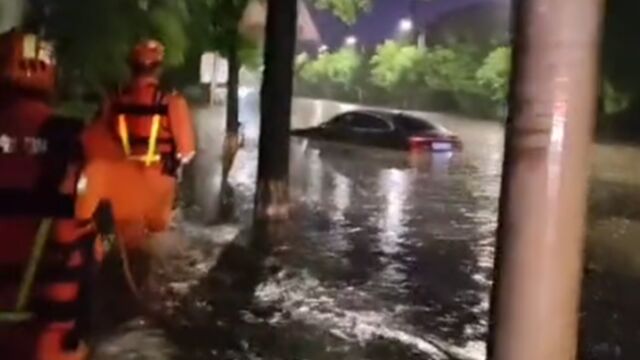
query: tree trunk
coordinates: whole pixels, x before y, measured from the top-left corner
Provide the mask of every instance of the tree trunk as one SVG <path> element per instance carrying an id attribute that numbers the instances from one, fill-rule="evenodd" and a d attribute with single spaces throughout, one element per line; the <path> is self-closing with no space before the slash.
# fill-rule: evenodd
<path id="1" fill-rule="evenodd" d="M 600 29 L 603 0 L 525 0 L 515 2 L 517 19 L 510 111 L 508 122 L 493 296 L 492 301 L 491 337 L 488 349 L 488 358 L 494 360 L 568 360 L 577 358 L 577 345 L 587 191 L 591 142 L 597 106 Z"/>
<path id="2" fill-rule="evenodd" d="M 239 37 L 237 33 L 235 35 L 236 41 L 231 41 L 228 51 L 228 77 L 227 96 L 226 119 L 226 134 L 238 134 L 239 126 L 238 94 L 239 82 L 239 75 L 240 67 L 238 53 L 238 45 Z"/>
<path id="3" fill-rule="evenodd" d="M 223 221 L 227 221 L 231 219 L 234 211 L 233 200 L 233 190 L 228 182 L 228 176 L 231 170 L 236 155 L 240 147 L 240 137 L 239 130 L 240 126 L 239 119 L 239 102 L 238 95 L 240 64 L 238 50 L 239 33 L 234 34 L 235 41 L 230 42 L 228 50 L 228 73 L 227 94 L 226 117 L 226 132 L 223 147 L 223 153 L 222 172 L 220 192 L 220 211 L 218 220 Z"/>
<path id="4" fill-rule="evenodd" d="M 261 130 L 259 144 L 259 157 L 257 187 L 255 203 L 256 219 L 261 220 L 284 220 L 288 218 L 289 212 L 289 190 L 288 186 L 289 170 L 289 134 L 291 119 L 291 101 L 293 85 L 294 52 L 296 39 L 297 11 L 297 0 L 279 0 L 277 1 L 268 1 L 268 9 L 266 31 L 265 66 L 261 96 Z"/>

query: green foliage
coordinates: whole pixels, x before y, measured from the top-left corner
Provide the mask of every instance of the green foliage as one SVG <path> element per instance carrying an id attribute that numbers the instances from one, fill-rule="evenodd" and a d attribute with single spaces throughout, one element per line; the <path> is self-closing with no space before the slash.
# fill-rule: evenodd
<path id="1" fill-rule="evenodd" d="M 76 86 L 86 86 L 95 90 L 103 90 L 106 86 L 118 84 L 127 74 L 126 60 L 130 49 L 135 40 L 144 34 L 146 23 L 143 10 L 134 2 L 127 0 L 96 0 L 91 2 L 82 0 L 60 0 L 52 2 L 49 15 L 44 26 L 47 35 L 55 40 L 57 47 L 57 51 L 64 81 L 68 84 L 72 83 Z"/>
<path id="2" fill-rule="evenodd" d="M 604 49 L 603 64 L 608 81 L 618 89 L 627 93 L 640 94 L 640 71 L 638 67 L 640 60 L 640 48 L 637 43 L 640 36 L 640 24 L 637 20 L 637 15 L 640 11 L 640 1 L 612 0 L 606 2 L 604 37 L 603 45 Z"/>
<path id="3" fill-rule="evenodd" d="M 352 87 L 355 79 L 357 69 L 361 66 L 362 58 L 358 52 L 350 48 L 344 48 L 328 56 L 328 76 L 330 80 L 342 86 L 346 89 Z"/>
<path id="4" fill-rule="evenodd" d="M 148 12 L 149 30 L 150 35 L 166 45 L 166 54 L 165 67 L 177 67 L 183 64 L 187 55 L 189 44 L 187 29 L 190 16 L 186 4 L 180 1 L 172 0 L 174 1 L 165 1 L 149 8 Z"/>
<path id="5" fill-rule="evenodd" d="M 325 54 L 320 54 L 318 58 L 312 61 L 308 61 L 301 66 L 300 75 L 302 79 L 312 84 L 316 84 L 322 81 L 328 80 L 327 72 L 329 55 Z"/>
<path id="6" fill-rule="evenodd" d="M 500 109 L 478 78 L 477 73 L 489 78 L 489 70 L 479 71 L 486 63 L 493 64 L 497 55 L 489 56 L 490 60 L 484 61 L 486 54 L 469 45 L 457 45 L 446 47 L 425 48 L 396 41 L 388 41 L 379 46 L 368 61 L 352 48 L 345 48 L 333 54 L 323 54 L 313 61 L 304 61 L 298 76 L 298 91 L 304 95 L 337 98 L 341 100 L 370 102 L 376 105 L 390 106 L 417 107 L 430 110 L 459 111 L 478 116 L 497 116 Z M 505 78 L 508 71 L 503 71 Z"/>
<path id="7" fill-rule="evenodd" d="M 362 57 L 356 50 L 349 48 L 344 48 L 334 53 L 328 54 L 322 54 L 315 60 L 306 62 L 301 68 L 300 74 L 303 79 L 311 83 L 316 84 L 325 81 L 338 85 L 344 89 L 353 89 L 358 70 L 362 64 Z"/>
<path id="8" fill-rule="evenodd" d="M 145 38 L 156 38 L 165 44 L 167 77 L 173 84 L 197 82 L 200 57 L 204 51 L 216 50 L 225 56 L 235 43 L 242 62 L 253 69 L 258 67 L 262 57 L 256 45 L 238 36 L 237 26 L 248 0 L 91 0 L 49 0 L 47 4 L 47 11 L 32 14 L 41 22 L 40 26 L 48 36 L 55 41 L 61 69 L 63 87 L 66 93 L 104 92 L 108 89 L 121 85 L 128 75 L 127 59 L 131 48 L 139 40 Z"/>
<path id="9" fill-rule="evenodd" d="M 239 58 L 241 63 L 247 68 L 251 70 L 259 70 L 263 63 L 263 53 L 262 49 L 254 43 L 250 41 L 246 40 L 242 40 L 240 45 L 239 52 Z"/>
<path id="10" fill-rule="evenodd" d="M 252 69 L 258 69 L 262 63 L 262 50 L 257 44 L 250 40 L 242 37 L 238 30 L 238 27 L 243 15 L 245 9 L 250 1 L 248 0 L 210 0 L 212 4 L 211 10 L 212 14 L 211 23 L 213 32 L 212 45 L 214 50 L 226 57 L 229 57 L 229 51 L 238 51 L 239 58 L 242 64 Z"/>
<path id="11" fill-rule="evenodd" d="M 214 39 L 213 43 L 218 51 L 226 56 L 229 50 L 233 45 L 238 43 L 240 36 L 238 32 L 238 25 L 242 17 L 244 10 L 249 2 L 249 0 L 212 0 L 211 15 L 212 15 L 210 20 L 213 28 L 213 33 Z"/>
<path id="12" fill-rule="evenodd" d="M 468 46 L 459 45 L 454 47 L 436 47 L 427 51 L 426 58 L 422 69 L 424 76 L 424 81 L 427 86 L 433 90 L 453 92 L 462 92 L 472 94 L 476 94 L 480 92 L 480 87 L 476 80 L 475 75 L 480 65 L 481 55 L 472 48 Z"/>
<path id="13" fill-rule="evenodd" d="M 357 20 L 360 13 L 370 11 L 372 4 L 372 0 L 312 0 L 317 9 L 323 10 L 327 10 L 334 14 L 339 19 L 347 25 L 353 25 Z"/>
<path id="14" fill-rule="evenodd" d="M 371 60 L 371 80 L 373 84 L 382 88 L 388 91 L 394 91 L 398 86 L 403 85 L 416 84 L 420 79 L 420 67 L 425 62 L 426 54 L 425 49 L 414 46 L 407 45 L 403 45 L 393 41 L 388 41 L 378 47 L 376 53 Z"/>
<path id="15" fill-rule="evenodd" d="M 489 54 L 476 74 L 476 77 L 480 85 L 482 85 L 493 100 L 500 102 L 506 101 L 508 92 L 509 78 L 511 70 L 511 47 L 498 47 Z"/>
<path id="16" fill-rule="evenodd" d="M 306 66 L 311 60 L 308 53 L 304 52 L 303 52 L 295 56 L 294 63 L 294 64 L 296 71 L 297 72 Z"/>
<path id="17" fill-rule="evenodd" d="M 616 114 L 628 108 L 630 104 L 631 100 L 630 96 L 619 91 L 614 88 L 610 81 L 605 81 L 603 86 L 604 104 L 604 110 L 606 115 L 611 115 Z"/>

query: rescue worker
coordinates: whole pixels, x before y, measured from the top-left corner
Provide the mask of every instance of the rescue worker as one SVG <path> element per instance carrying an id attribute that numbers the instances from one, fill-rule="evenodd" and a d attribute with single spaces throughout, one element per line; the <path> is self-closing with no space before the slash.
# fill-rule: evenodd
<path id="1" fill-rule="evenodd" d="M 75 214 L 75 199 L 81 174 L 80 123 L 55 117 L 49 103 L 54 91 L 56 66 L 52 46 L 34 35 L 13 30 L 0 37 L 0 358 L 10 360 L 73 360 L 86 358 L 87 349 L 83 340 L 88 329 L 90 290 L 96 265 L 100 256 L 96 241 L 96 228 L 90 214 Z"/>
<path id="2" fill-rule="evenodd" d="M 145 40 L 136 45 L 129 58 L 132 77 L 129 84 L 121 91 L 114 94 L 108 99 L 98 120 L 88 128 L 83 137 L 83 141 L 88 163 L 102 163 L 104 175 L 89 179 L 89 195 L 95 197 L 94 204 L 101 197 L 108 198 L 113 206 L 117 229 L 128 248 L 144 251 L 150 234 L 158 233 L 168 229 L 172 216 L 178 179 L 183 166 L 192 160 L 195 154 L 194 132 L 186 100 L 176 92 L 167 93 L 161 89 L 160 78 L 165 52 L 163 45 L 154 40 Z"/>

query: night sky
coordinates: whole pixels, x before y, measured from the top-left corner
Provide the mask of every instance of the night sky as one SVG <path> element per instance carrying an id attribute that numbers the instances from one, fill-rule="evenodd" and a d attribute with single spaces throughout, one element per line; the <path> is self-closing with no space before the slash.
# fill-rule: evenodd
<path id="1" fill-rule="evenodd" d="M 325 44 L 332 48 L 338 47 L 342 45 L 345 37 L 351 34 L 357 36 L 363 44 L 370 45 L 374 45 L 382 42 L 386 39 L 393 35 L 401 19 L 410 15 L 411 0 L 373 0 L 373 7 L 371 12 L 362 14 L 356 24 L 351 28 L 344 24 L 338 19 L 327 13 L 314 10 L 313 6 L 309 6 L 318 28 Z"/>
<path id="2" fill-rule="evenodd" d="M 438 19 L 457 11 L 475 6 L 509 6 L 510 0 L 433 0 L 429 1 L 413 0 L 372 0 L 373 6 L 371 12 L 362 14 L 354 26 L 349 27 L 330 14 L 325 11 L 318 11 L 312 6 L 308 6 L 315 21 L 323 42 L 331 48 L 336 48 L 342 45 L 346 36 L 354 34 L 361 43 L 367 47 L 372 47 L 394 37 L 398 28 L 399 21 L 404 18 L 412 18 L 418 28 L 425 29 L 428 25 L 438 21 Z"/>

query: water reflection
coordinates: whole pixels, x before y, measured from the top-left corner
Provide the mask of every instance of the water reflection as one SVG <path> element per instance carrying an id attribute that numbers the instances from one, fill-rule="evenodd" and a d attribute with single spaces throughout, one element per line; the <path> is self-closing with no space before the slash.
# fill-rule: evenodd
<path id="1" fill-rule="evenodd" d="M 497 193 L 473 193 L 467 173 L 478 173 L 486 181 L 498 182 L 498 174 L 485 174 L 472 161 L 453 154 L 441 154 L 411 158 L 402 153 L 380 151 L 329 143 L 310 141 L 304 147 L 304 164 L 298 168 L 302 173 L 291 176 L 308 178 L 308 185 L 297 202 L 304 204 L 315 203 L 310 207 L 303 205 L 297 213 L 292 237 L 297 239 L 296 245 L 280 256 L 288 274 L 287 281 L 266 281 L 271 300 L 274 292 L 285 293 L 268 303 L 286 313 L 295 312 L 295 322 L 278 323 L 288 328 L 300 323 L 339 332 L 344 339 L 359 339 L 356 344 L 346 345 L 348 354 L 363 346 L 401 347 L 393 358 L 410 358 L 415 348 L 431 349 L 421 356 L 438 358 L 437 352 L 482 358 L 482 340 L 486 332 L 486 307 L 481 306 L 488 295 L 488 285 L 478 280 L 487 278 L 489 270 L 481 264 L 479 247 L 486 251 L 492 244 L 483 242 L 491 235 L 496 218 L 481 215 L 495 210 Z M 290 296 L 296 296 L 295 309 L 286 307 Z M 485 195 L 494 202 L 489 203 L 475 197 Z M 331 194 L 323 197 L 317 194 Z"/>
<path id="2" fill-rule="evenodd" d="M 333 177 L 333 182 L 332 186 L 333 188 L 332 201 L 335 205 L 336 209 L 336 220 L 339 222 L 344 221 L 345 217 L 345 211 L 349 208 L 351 201 L 351 184 L 349 179 L 339 174 L 335 173 Z"/>

